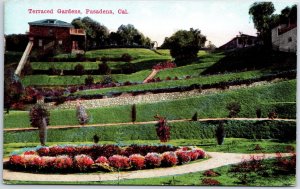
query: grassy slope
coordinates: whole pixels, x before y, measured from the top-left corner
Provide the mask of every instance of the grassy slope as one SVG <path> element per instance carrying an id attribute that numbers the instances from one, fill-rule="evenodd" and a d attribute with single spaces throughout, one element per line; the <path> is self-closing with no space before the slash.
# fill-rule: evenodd
<path id="1" fill-rule="evenodd" d="M 169 119 L 179 119 L 190 118 L 197 110 L 199 118 L 228 117 L 228 111 L 226 108 L 226 104 L 233 101 L 237 101 L 241 103 L 241 111 L 239 114 L 240 117 L 256 117 L 256 108 L 262 108 L 262 117 L 267 117 L 267 113 L 274 109 L 279 105 L 281 105 L 281 109 L 286 113 L 279 113 L 279 117 L 286 118 L 295 118 L 296 103 L 296 79 L 262 86 L 235 90 L 227 91 L 214 94 L 203 95 L 198 97 L 147 104 L 137 104 L 137 121 L 145 121 L 154 120 L 153 116 L 157 114 L 165 116 Z M 90 109 L 88 111 L 91 116 L 91 120 L 90 124 L 96 123 L 131 122 L 130 116 L 131 108 L 130 104 L 125 106 L 109 107 Z M 75 110 L 55 110 L 50 112 L 50 125 L 73 125 L 78 124 L 75 114 Z M 29 127 L 28 112 L 23 112 L 15 113 L 11 112 L 10 114 L 4 116 L 4 127 L 8 128 Z"/>

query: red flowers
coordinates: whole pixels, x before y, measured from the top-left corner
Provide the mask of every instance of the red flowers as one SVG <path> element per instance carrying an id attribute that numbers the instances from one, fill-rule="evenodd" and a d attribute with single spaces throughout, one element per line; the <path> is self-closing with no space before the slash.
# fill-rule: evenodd
<path id="1" fill-rule="evenodd" d="M 57 156 L 53 163 L 53 166 L 57 169 L 65 169 L 72 168 L 73 164 L 73 160 L 68 156 L 64 155 L 65 156 Z"/>
<path id="2" fill-rule="evenodd" d="M 124 156 L 118 155 L 114 155 L 112 156 L 108 159 L 109 161 L 109 165 L 119 170 L 125 169 L 129 169 L 130 167 L 130 162 L 129 158 Z"/>
<path id="3" fill-rule="evenodd" d="M 170 61 L 165 61 L 167 62 L 158 63 L 157 65 L 153 66 L 153 68 L 151 69 L 159 70 L 172 68 L 176 67 L 176 64 L 174 62 Z"/>
<path id="4" fill-rule="evenodd" d="M 194 149 L 190 147 L 185 147 L 181 148 L 170 146 L 158 146 L 138 145 L 134 145 L 124 148 L 113 145 L 95 145 L 93 146 L 77 146 L 79 147 L 72 146 L 60 147 L 62 146 L 44 147 L 40 148 L 36 151 L 27 151 L 20 155 L 14 155 L 10 156 L 9 165 L 10 167 L 16 169 L 49 172 L 70 172 L 79 171 L 81 172 L 93 170 L 103 169 L 110 171 L 134 169 L 138 170 L 146 168 L 154 168 L 162 166 L 174 166 L 174 165 L 187 163 L 192 160 L 205 157 L 205 152 L 200 149 Z"/>
<path id="5" fill-rule="evenodd" d="M 159 167 L 161 164 L 161 155 L 157 153 L 149 153 L 145 156 L 146 166 L 151 168 L 155 167 Z"/>
<path id="6" fill-rule="evenodd" d="M 85 170 L 91 167 L 94 163 L 94 161 L 89 156 L 82 154 L 83 155 L 78 155 L 74 157 L 74 158 L 75 168 L 76 166 L 79 170 L 83 171 L 81 170 Z"/>
<path id="7" fill-rule="evenodd" d="M 172 152 L 166 152 L 162 154 L 162 165 L 169 167 L 172 166 L 176 165 L 178 162 L 177 156 L 176 153 Z"/>
<path id="8" fill-rule="evenodd" d="M 145 157 L 139 154 L 134 154 L 130 156 L 129 155 L 129 159 L 131 164 L 134 169 L 140 169 L 144 168 L 145 164 Z"/>

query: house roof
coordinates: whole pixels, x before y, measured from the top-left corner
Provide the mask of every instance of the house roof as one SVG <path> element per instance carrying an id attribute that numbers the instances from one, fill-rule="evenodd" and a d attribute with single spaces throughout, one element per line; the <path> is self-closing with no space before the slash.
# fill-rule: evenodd
<path id="1" fill-rule="evenodd" d="M 31 25 L 38 26 L 45 26 L 60 27 L 66 27 L 71 28 L 74 26 L 71 24 L 60 20 L 54 19 L 43 19 L 45 20 L 41 20 L 27 23 L 31 26 Z"/>
<path id="2" fill-rule="evenodd" d="M 232 38 L 232 39 L 221 46 L 219 48 L 221 49 L 230 43 L 234 40 L 237 40 L 235 39 L 243 37 L 252 38 L 258 38 L 255 36 L 253 36 L 245 34 L 240 34 L 242 35 L 237 35 L 236 37 Z"/>

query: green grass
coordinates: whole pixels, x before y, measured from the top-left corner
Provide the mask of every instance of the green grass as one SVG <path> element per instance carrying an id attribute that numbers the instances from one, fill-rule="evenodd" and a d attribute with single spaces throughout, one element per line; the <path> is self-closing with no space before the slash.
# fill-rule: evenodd
<path id="1" fill-rule="evenodd" d="M 43 85 L 44 86 L 58 86 L 56 85 L 62 86 L 85 84 L 85 79 L 87 76 L 88 75 L 74 76 L 59 76 L 55 75 L 51 76 L 45 75 L 30 75 L 23 78 L 22 79 L 22 84 L 25 86 Z M 102 80 L 103 76 L 99 75 L 93 75 L 94 81 L 95 82 L 99 82 Z"/>
<path id="2" fill-rule="evenodd" d="M 48 70 L 49 68 L 53 68 L 61 70 L 74 70 L 74 67 L 79 64 L 83 65 L 85 70 L 97 70 L 100 63 L 101 62 L 32 62 L 30 63 L 31 65 L 33 70 Z"/>
<path id="3" fill-rule="evenodd" d="M 239 80 L 255 78 L 272 73 L 271 71 L 262 72 L 260 71 L 248 71 L 246 72 L 235 73 L 231 73 L 220 75 L 213 75 L 209 76 L 195 77 L 190 79 L 174 80 L 151 83 L 142 84 L 129 86 L 124 86 L 108 88 L 98 89 L 86 90 L 77 92 L 74 94 L 83 94 L 87 95 L 98 94 L 106 94 L 110 92 L 129 92 L 146 90 L 155 89 L 169 88 L 176 87 L 185 86 L 189 86 L 193 84 L 210 84 L 229 81 L 230 80 L 234 80 L 241 79 Z"/>
<path id="4" fill-rule="evenodd" d="M 105 181 L 83 182 L 76 182 L 72 181 L 66 182 L 55 182 L 45 181 L 41 182 L 37 181 L 12 181 L 4 180 L 4 183 L 9 184 L 74 184 L 97 185 L 160 185 L 158 186 L 164 185 L 171 186 L 175 185 L 180 186 L 187 185 L 196 186 L 202 185 L 202 179 L 207 178 L 215 179 L 220 182 L 222 186 L 295 186 L 296 182 L 296 178 L 295 174 L 284 174 L 276 171 L 277 169 L 273 164 L 277 161 L 273 159 L 263 160 L 262 164 L 264 168 L 260 171 L 251 171 L 251 173 L 246 173 L 251 177 L 251 181 L 250 181 L 245 185 L 241 184 L 236 174 L 232 173 L 231 170 L 233 167 L 233 165 L 228 165 L 213 169 L 213 170 L 221 175 L 214 177 L 208 177 L 203 175 L 204 171 L 197 172 L 178 175 L 174 175 L 161 177 L 148 178 L 140 179 L 124 179 L 112 181 Z M 263 176 L 262 172 L 264 172 L 267 176 Z"/>
<path id="5" fill-rule="evenodd" d="M 203 118 L 228 117 L 228 111 L 226 108 L 227 103 L 234 101 L 240 102 L 241 106 L 241 112 L 239 113 L 239 117 L 256 117 L 256 109 L 261 107 L 262 113 L 262 117 L 267 117 L 268 112 L 276 110 L 280 118 L 296 118 L 296 80 L 290 80 L 261 86 L 225 91 L 213 94 L 208 94 L 195 97 L 177 100 L 159 102 L 150 104 L 137 104 L 137 122 L 142 121 L 149 121 L 154 120 L 153 116 L 157 114 L 165 116 L 169 119 L 183 119 L 190 118 L 197 110 L 199 118 Z M 90 124 L 97 123 L 107 123 L 130 122 L 131 120 L 130 114 L 131 110 L 131 105 L 126 105 L 124 106 L 108 107 L 89 109 L 88 112 L 91 117 L 91 121 Z M 73 125 L 78 124 L 75 114 L 75 110 L 54 110 L 50 112 L 50 125 Z M 20 112 L 16 113 L 12 112 L 4 115 L 4 128 L 10 128 L 27 127 L 30 125 L 28 119 L 28 112 Z"/>

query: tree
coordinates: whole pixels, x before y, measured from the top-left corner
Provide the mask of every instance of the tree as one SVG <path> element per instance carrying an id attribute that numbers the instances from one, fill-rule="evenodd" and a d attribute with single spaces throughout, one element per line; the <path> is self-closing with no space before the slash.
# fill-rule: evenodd
<path id="1" fill-rule="evenodd" d="M 40 142 L 42 146 L 45 146 L 46 142 L 47 134 L 47 127 L 49 123 L 49 118 L 50 114 L 41 104 L 37 104 L 30 110 L 29 114 L 31 126 L 39 129 L 39 134 Z"/>
<path id="2" fill-rule="evenodd" d="M 193 121 L 198 121 L 198 113 L 197 112 L 193 115 L 192 120 Z"/>
<path id="3" fill-rule="evenodd" d="M 168 126 L 167 121 L 165 117 L 162 117 L 157 115 L 153 117 L 157 119 L 158 119 L 158 123 L 156 125 L 156 131 L 157 135 L 159 138 L 161 142 L 168 142 L 166 141 L 170 140 L 170 126 Z"/>
<path id="4" fill-rule="evenodd" d="M 256 2 L 252 4 L 249 10 L 249 14 L 252 18 L 255 27 L 259 33 L 259 35 L 263 41 L 265 46 L 267 47 L 271 47 L 272 46 L 271 39 L 271 23 L 273 18 L 272 15 L 275 10 L 274 6 L 272 2 Z"/>
<path id="5" fill-rule="evenodd" d="M 83 18 L 77 18 L 73 20 L 71 24 L 76 28 L 79 29 L 83 29 L 86 31 L 87 41 L 87 48 L 89 49 L 94 48 L 98 48 L 102 46 L 104 46 L 108 44 L 109 31 L 106 26 L 105 26 L 94 20 L 89 17 L 85 17 Z"/>
<path id="6" fill-rule="evenodd" d="M 220 121 L 218 127 L 216 129 L 216 137 L 218 145 L 222 145 L 224 141 L 225 135 L 226 135 L 225 133 L 224 122 L 222 121 Z"/>
<path id="7" fill-rule="evenodd" d="M 171 37 L 167 38 L 165 38 L 165 40 L 162 46 L 165 47 L 169 47 L 171 56 L 177 60 L 185 60 L 192 59 L 197 57 L 197 54 L 200 49 L 200 48 L 204 47 L 206 40 L 206 36 L 202 35 L 200 30 L 191 28 L 190 29 L 189 31 L 185 30 L 180 30 L 174 33 Z"/>
<path id="8" fill-rule="evenodd" d="M 133 124 L 136 120 L 136 105 L 134 104 L 132 106 L 131 113 L 131 117 Z"/>
<path id="9" fill-rule="evenodd" d="M 84 124 L 88 123 L 89 119 L 89 117 L 86 111 L 86 110 L 82 104 L 81 105 L 79 101 L 77 101 L 76 110 L 76 115 L 78 119 L 78 121 L 80 125 L 84 125 Z"/>

